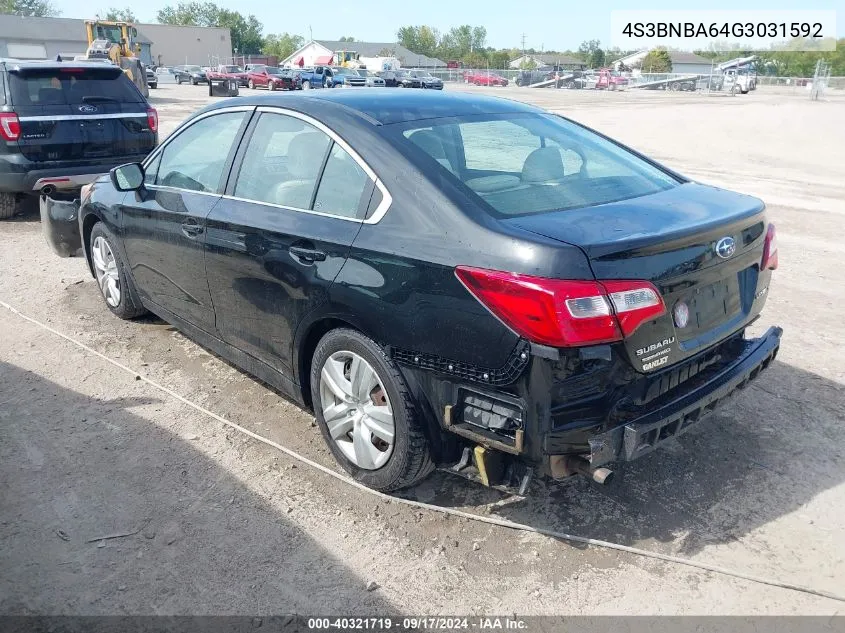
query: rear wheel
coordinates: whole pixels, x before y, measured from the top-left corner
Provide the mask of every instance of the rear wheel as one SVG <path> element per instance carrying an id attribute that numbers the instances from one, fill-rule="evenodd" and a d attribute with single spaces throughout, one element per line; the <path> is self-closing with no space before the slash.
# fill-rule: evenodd
<path id="1" fill-rule="evenodd" d="M 305 90 L 311 89 L 311 85 L 310 81 L 306 80 L 302 82 L 302 89 Z"/>
<path id="2" fill-rule="evenodd" d="M 8 219 L 15 215 L 18 211 L 18 198 L 17 194 L 4 192 L 0 194 L 0 219 Z"/>
<path id="3" fill-rule="evenodd" d="M 246 86 L 250 89 L 255 89 L 255 85 L 253 80 L 251 79 L 248 80 L 248 86 Z"/>
<path id="4" fill-rule="evenodd" d="M 178 76 L 176 81 L 178 86 L 182 84 L 182 80 L 181 76 Z"/>
<path id="5" fill-rule="evenodd" d="M 268 84 L 268 90 L 271 91 L 275 91 L 276 87 L 275 88 L 275 84 L 273 81 L 269 81 Z"/>
<path id="6" fill-rule="evenodd" d="M 121 319 L 132 319 L 144 314 L 148 311 L 143 307 L 128 269 L 120 258 L 116 249 L 116 239 L 110 230 L 101 223 L 96 223 L 92 229 L 89 240 L 89 249 L 92 265 L 99 288 L 109 310 Z"/>
<path id="7" fill-rule="evenodd" d="M 383 491 L 392 491 L 413 485 L 429 474 L 433 468 L 428 442 L 409 391 L 397 367 L 378 344 L 358 332 L 347 329 L 336 329 L 325 335 L 314 352 L 310 379 L 312 398 L 317 421 L 333 455 L 355 480 L 369 487 Z"/>

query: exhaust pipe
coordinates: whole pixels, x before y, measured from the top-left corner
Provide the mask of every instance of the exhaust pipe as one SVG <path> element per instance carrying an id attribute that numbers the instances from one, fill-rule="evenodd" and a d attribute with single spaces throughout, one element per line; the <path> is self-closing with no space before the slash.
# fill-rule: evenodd
<path id="1" fill-rule="evenodd" d="M 614 476 L 614 472 L 608 468 L 600 467 L 595 469 L 591 468 L 589 462 L 582 458 L 575 456 L 569 456 L 555 455 L 550 457 L 550 470 L 553 478 L 560 479 L 576 474 L 581 474 L 589 477 L 598 484 L 607 485 L 611 482 Z"/>
<path id="2" fill-rule="evenodd" d="M 45 185 L 41 190 L 41 195 L 48 196 L 52 195 L 55 191 L 55 187 L 52 185 Z"/>

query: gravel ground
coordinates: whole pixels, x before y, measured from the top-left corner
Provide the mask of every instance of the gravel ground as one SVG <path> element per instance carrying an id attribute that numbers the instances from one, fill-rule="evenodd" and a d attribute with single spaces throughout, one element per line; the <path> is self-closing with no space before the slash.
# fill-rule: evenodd
<path id="1" fill-rule="evenodd" d="M 840 602 L 602 549 L 591 548 L 387 502 L 347 486 L 221 424 L 78 347 L 0 307 L 0 613 L 103 614 L 397 613 L 642 614 L 833 614 L 844 609 Z M 527 500 L 515 500 L 439 473 L 405 495 L 423 501 L 690 558 L 840 593 L 845 575 L 845 404 L 844 321 L 832 312 L 845 300 L 845 248 L 837 237 L 843 224 L 845 100 L 837 96 L 815 103 L 799 92 L 760 91 L 740 97 L 624 92 L 458 88 L 534 102 L 605 132 L 694 178 L 763 197 L 779 230 L 780 263 L 758 331 L 776 323 L 785 329 L 782 351 L 768 374 L 725 407 L 666 448 L 624 468 L 618 484 L 604 489 L 580 478 L 557 484 L 535 483 Z M 30 213 L 0 224 L 0 300 L 239 424 L 324 464 L 333 465 L 311 416 L 154 318 L 128 323 L 110 316 L 81 260 L 53 257 L 41 235 L 37 215 Z M 153 94 L 164 134 L 208 99 L 202 87 L 163 85 Z"/>

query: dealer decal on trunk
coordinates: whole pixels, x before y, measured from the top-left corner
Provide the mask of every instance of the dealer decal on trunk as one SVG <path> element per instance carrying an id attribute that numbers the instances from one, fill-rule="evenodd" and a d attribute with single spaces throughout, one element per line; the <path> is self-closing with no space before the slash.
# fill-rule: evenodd
<path id="1" fill-rule="evenodd" d="M 655 343 L 635 351 L 642 365 L 642 369 L 646 371 L 654 369 L 668 363 L 671 344 L 675 342 L 675 337 L 671 337 Z"/>

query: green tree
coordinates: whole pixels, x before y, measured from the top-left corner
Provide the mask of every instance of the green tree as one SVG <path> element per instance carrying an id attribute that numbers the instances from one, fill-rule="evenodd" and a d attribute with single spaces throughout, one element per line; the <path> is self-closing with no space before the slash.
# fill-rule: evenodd
<path id="1" fill-rule="evenodd" d="M 414 51 L 419 46 L 418 31 L 419 27 L 413 26 L 402 26 L 397 32 L 397 42 L 407 49 Z"/>
<path id="2" fill-rule="evenodd" d="M 534 59 L 530 57 L 525 57 L 527 58 L 520 62 L 519 67 L 522 70 L 532 70 L 537 68 L 537 63 Z"/>
<path id="3" fill-rule="evenodd" d="M 122 9 L 111 7 L 105 13 L 104 19 L 110 21 L 121 21 L 133 23 L 138 21 L 133 11 L 129 6 Z"/>
<path id="4" fill-rule="evenodd" d="M 646 73 L 672 73 L 672 63 L 668 52 L 665 48 L 659 47 L 649 51 L 647 55 L 642 59 L 641 65 L 642 71 Z"/>
<path id="5" fill-rule="evenodd" d="M 594 52 L 601 49 L 600 41 L 596 39 L 584 41 L 580 44 L 576 56 L 588 63 Z"/>
<path id="6" fill-rule="evenodd" d="M 588 61 L 589 66 L 592 68 L 600 68 L 604 66 L 606 61 L 606 57 L 605 53 L 601 48 L 597 48 L 591 52 Z"/>
<path id="7" fill-rule="evenodd" d="M 356 41 L 354 37 L 350 36 L 341 36 L 338 41 L 343 42 L 354 42 Z"/>
<path id="8" fill-rule="evenodd" d="M 475 52 L 470 52 L 462 56 L 461 60 L 466 68 L 486 68 L 490 65 L 487 57 L 482 53 L 473 51 Z"/>
<path id="9" fill-rule="evenodd" d="M 17 15 L 31 17 L 40 17 L 57 16 L 61 14 L 53 5 L 49 0 L 0 0 L 0 13 Z"/>
<path id="10" fill-rule="evenodd" d="M 440 41 L 440 34 L 438 30 L 432 27 L 425 25 L 419 26 L 409 26 L 401 27 L 397 32 L 397 39 L 400 44 L 406 48 L 418 54 L 432 56 L 437 54 Z"/>
<path id="11" fill-rule="evenodd" d="M 286 32 L 279 34 L 270 34 L 264 40 L 262 48 L 262 54 L 276 56 L 281 60 L 287 58 L 304 45 L 304 38 L 299 35 L 290 34 Z"/>
<path id="12" fill-rule="evenodd" d="M 508 50 L 493 50 L 488 53 L 489 62 L 491 68 L 504 69 L 508 67 L 511 57 Z"/>
<path id="13" fill-rule="evenodd" d="M 164 24 L 207 26 L 221 27 L 230 29 L 232 45 L 238 54 L 256 54 L 260 52 L 264 43 L 262 35 L 263 26 L 254 15 L 244 16 L 238 12 L 222 8 L 211 2 L 181 2 L 174 6 L 167 6 L 157 12 L 157 21 Z"/>

